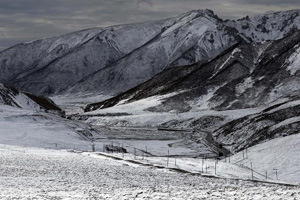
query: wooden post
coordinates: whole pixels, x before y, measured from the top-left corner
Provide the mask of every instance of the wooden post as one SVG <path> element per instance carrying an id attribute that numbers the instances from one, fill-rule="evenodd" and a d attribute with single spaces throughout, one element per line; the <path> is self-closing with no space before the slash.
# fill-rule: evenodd
<path id="1" fill-rule="evenodd" d="M 136 161 L 136 148 L 134 146 L 134 158 Z"/>
<path id="2" fill-rule="evenodd" d="M 268 175 L 266 170 L 266 181 L 268 179 Z"/>
<path id="3" fill-rule="evenodd" d="M 58 144 L 56 142 L 55 144 L 55 148 L 57 151 L 58 147 Z"/>
<path id="4" fill-rule="evenodd" d="M 215 161 L 215 174 L 217 174 L 217 161 Z"/>
<path id="5" fill-rule="evenodd" d="M 92 152 L 95 152 L 95 145 L 92 141 Z"/>
<path id="6" fill-rule="evenodd" d="M 167 167 L 169 163 L 169 149 L 168 151 L 167 162 Z"/>
<path id="7" fill-rule="evenodd" d="M 116 145 L 117 149 L 116 153 L 117 152 L 118 155 L 119 151 L 119 146 L 120 146 L 118 142 Z"/>
<path id="8" fill-rule="evenodd" d="M 122 159 L 124 159 L 124 151 L 123 142 L 122 145 Z"/>
<path id="9" fill-rule="evenodd" d="M 253 169 L 252 162 L 250 163 L 251 165 L 251 171 L 252 181 L 254 177 L 253 176 Z"/>
<path id="10" fill-rule="evenodd" d="M 274 169 L 276 174 L 276 180 L 278 180 L 278 169 Z"/>
<path id="11" fill-rule="evenodd" d="M 202 174 L 204 171 L 204 157 L 202 157 Z"/>

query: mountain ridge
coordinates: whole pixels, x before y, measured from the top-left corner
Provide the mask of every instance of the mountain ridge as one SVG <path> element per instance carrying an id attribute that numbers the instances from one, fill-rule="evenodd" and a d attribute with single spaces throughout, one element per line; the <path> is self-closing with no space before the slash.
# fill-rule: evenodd
<path id="1" fill-rule="evenodd" d="M 242 40 L 246 40 L 253 34 L 257 35 L 250 40 L 261 41 L 280 38 L 294 30 L 299 29 L 299 10 L 268 14 L 250 18 L 246 17 L 238 20 L 223 20 L 209 10 L 195 10 L 175 17 L 156 21 L 99 28 L 88 29 L 53 38 L 49 38 L 21 44 L 0 52 L 0 68 L 3 72 L 0 78 L 0 82 L 15 87 L 20 90 L 40 95 L 52 95 L 74 93 L 74 94 L 95 93 L 114 95 L 123 92 L 148 80 L 164 69 L 177 66 L 190 65 L 202 61 L 206 61 L 216 56 L 226 49 Z M 275 24 L 271 22 L 284 15 L 283 21 Z M 268 35 L 263 32 L 273 27 L 277 29 Z M 244 27 L 248 22 L 249 28 Z"/>

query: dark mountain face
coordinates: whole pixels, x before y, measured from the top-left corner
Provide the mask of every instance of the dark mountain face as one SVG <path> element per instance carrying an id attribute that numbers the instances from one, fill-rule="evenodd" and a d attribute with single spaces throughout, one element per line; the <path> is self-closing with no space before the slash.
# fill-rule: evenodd
<path id="1" fill-rule="evenodd" d="M 84 110 L 87 112 L 99 109 L 104 109 L 117 105 L 129 103 L 155 96 L 163 101 L 158 105 L 148 108 L 147 111 L 156 112 L 188 112 L 212 110 L 218 111 L 239 110 L 242 112 L 246 108 L 268 108 L 261 112 L 237 119 L 229 122 L 224 125 L 222 116 L 207 116 L 200 118 L 189 125 L 195 128 L 203 128 L 212 130 L 215 139 L 220 143 L 226 144 L 231 147 L 233 152 L 239 151 L 259 143 L 265 140 L 292 134 L 299 133 L 300 114 L 299 110 L 300 88 L 299 84 L 300 78 L 300 30 L 279 40 L 260 43 L 248 43 L 242 42 L 232 46 L 216 57 L 207 62 L 167 69 L 157 75 L 150 80 L 115 97 L 105 101 L 88 105 Z M 185 121 L 178 121 L 162 124 L 165 126 L 170 126 L 188 123 Z M 210 117 L 210 122 L 208 127 L 206 127 L 208 117 Z M 216 125 L 212 124 L 216 120 Z M 216 128 L 214 132 L 212 127 Z"/>
<path id="2" fill-rule="evenodd" d="M 156 95 L 161 95 L 177 93 L 168 98 L 165 98 L 163 103 L 159 106 L 152 109 L 152 111 L 161 112 L 177 109 L 181 111 L 188 111 L 196 106 L 201 107 L 200 99 L 208 97 L 208 108 L 218 110 L 250 108 L 265 105 L 280 98 L 287 98 L 292 95 L 298 97 L 300 88 L 292 84 L 299 82 L 299 71 L 292 72 L 288 69 L 295 56 L 299 50 L 300 36 L 300 31 L 277 41 L 260 43 L 240 43 L 231 47 L 215 58 L 205 63 L 200 63 L 189 66 L 177 67 L 165 70 L 150 80 L 130 90 L 104 102 L 92 104 L 87 106 L 86 111 L 113 106 L 123 100 L 130 102 Z"/>
<path id="3" fill-rule="evenodd" d="M 281 103 L 276 104 L 269 108 L 264 110 L 260 113 L 247 116 L 230 122 L 221 127 L 214 132 L 214 136 L 216 140 L 221 142 L 232 147 L 232 151 L 235 152 L 242 150 L 255 145 L 263 141 L 267 141 L 278 137 L 282 137 L 290 135 L 299 133 L 300 129 L 300 108 L 299 101 L 291 99 Z"/>
<path id="4" fill-rule="evenodd" d="M 299 29 L 299 11 L 291 11 L 271 14 L 250 18 L 246 18 L 236 21 L 225 21 L 218 18 L 212 11 L 205 10 L 201 11 L 194 11 L 166 20 L 85 30 L 58 37 L 40 40 L 15 46 L 0 53 L 0 82 L 34 94 L 45 95 L 76 93 L 90 93 L 115 94 L 123 92 L 140 84 L 150 79 L 164 70 L 170 68 L 204 62 L 215 57 L 225 50 L 241 41 L 256 42 L 278 39 L 291 32 Z M 278 18 L 283 19 L 278 22 Z"/>

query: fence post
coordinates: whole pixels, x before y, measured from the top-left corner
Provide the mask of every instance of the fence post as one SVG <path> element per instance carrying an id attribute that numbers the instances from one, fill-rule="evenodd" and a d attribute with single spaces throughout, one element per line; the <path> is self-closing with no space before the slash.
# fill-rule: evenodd
<path id="1" fill-rule="evenodd" d="M 119 151 L 119 146 L 120 146 L 118 142 L 116 145 L 117 149 L 116 153 L 117 152 L 118 155 Z"/>
<path id="2" fill-rule="evenodd" d="M 274 171 L 275 169 L 276 176 L 276 180 L 278 180 L 278 169 L 275 168 Z"/>
<path id="3" fill-rule="evenodd" d="M 268 179 L 268 175 L 266 170 L 266 181 Z"/>
<path id="4" fill-rule="evenodd" d="M 202 174 L 204 171 L 204 157 L 202 157 Z"/>
<path id="5" fill-rule="evenodd" d="M 251 165 L 251 171 L 252 181 L 253 179 L 253 169 L 252 162 L 250 163 Z"/>
<path id="6" fill-rule="evenodd" d="M 215 160 L 215 174 L 217 174 L 217 162 Z"/>
<path id="7" fill-rule="evenodd" d="M 55 149 L 58 150 L 58 145 L 59 144 L 55 143 Z"/>
<path id="8" fill-rule="evenodd" d="M 134 160 L 136 160 L 136 148 L 134 146 Z"/>
<path id="9" fill-rule="evenodd" d="M 169 149 L 168 151 L 167 162 L 167 167 L 169 163 Z"/>
<path id="10" fill-rule="evenodd" d="M 92 141 L 92 152 L 95 152 L 95 145 Z"/>

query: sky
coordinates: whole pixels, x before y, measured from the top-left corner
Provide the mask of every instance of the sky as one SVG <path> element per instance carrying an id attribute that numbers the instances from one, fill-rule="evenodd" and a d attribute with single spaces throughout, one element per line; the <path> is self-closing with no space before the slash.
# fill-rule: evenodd
<path id="1" fill-rule="evenodd" d="M 208 9 L 212 10 L 220 17 L 224 19 L 236 19 L 241 18 L 247 15 L 251 16 L 275 11 L 296 9 L 300 9 L 300 0 L 0 0 L 0 51 L 19 43 L 60 35 L 84 29 L 95 27 L 101 27 L 119 24 L 140 22 L 168 18 L 196 9 Z"/>

